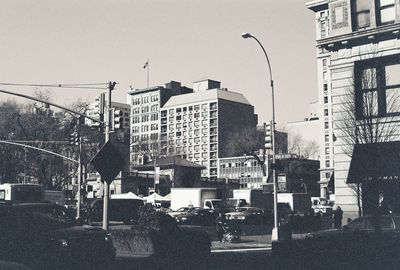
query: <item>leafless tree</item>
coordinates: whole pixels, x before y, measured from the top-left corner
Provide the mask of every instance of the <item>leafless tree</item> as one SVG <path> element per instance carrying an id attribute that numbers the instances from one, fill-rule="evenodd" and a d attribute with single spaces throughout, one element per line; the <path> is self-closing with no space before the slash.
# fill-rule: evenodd
<path id="1" fill-rule="evenodd" d="M 303 136 L 301 134 L 295 133 L 297 134 L 291 134 L 291 136 L 289 136 L 288 148 L 288 152 L 291 154 L 297 154 L 299 158 L 302 158 L 307 159 L 315 157 L 315 156 L 320 150 L 317 142 L 313 140 L 305 140 Z"/>
<path id="2" fill-rule="evenodd" d="M 227 140 L 227 150 L 228 155 L 233 156 L 250 156 L 256 160 L 259 165 L 262 169 L 264 177 L 268 175 L 267 174 L 265 166 L 268 156 L 264 147 L 264 136 L 263 132 L 256 131 L 256 128 L 249 128 L 245 129 L 240 129 L 235 132 L 231 133 Z"/>

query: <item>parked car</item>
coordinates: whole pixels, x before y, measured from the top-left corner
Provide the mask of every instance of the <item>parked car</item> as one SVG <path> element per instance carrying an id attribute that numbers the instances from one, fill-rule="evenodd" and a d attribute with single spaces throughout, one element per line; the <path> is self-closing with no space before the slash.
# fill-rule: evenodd
<path id="1" fill-rule="evenodd" d="M 3 270 L 30 270 L 29 268 L 25 266 L 14 262 L 4 261 L 0 261 L 0 269 Z"/>
<path id="2" fill-rule="evenodd" d="M 240 220 L 246 223 L 261 223 L 263 218 L 264 213 L 263 209 L 254 207 L 237 207 L 234 212 L 229 212 L 225 214 L 226 218 L 229 220 Z"/>
<path id="3" fill-rule="evenodd" d="M 215 225 L 217 215 L 215 211 L 211 209 L 196 208 L 186 212 L 185 212 L 179 215 L 175 216 L 175 218 L 178 224 L 183 225 L 197 225 L 210 226 Z"/>
<path id="4" fill-rule="evenodd" d="M 188 212 L 196 208 L 192 207 L 181 207 L 174 211 L 167 212 L 167 214 L 174 218 L 178 216 Z"/>
<path id="5" fill-rule="evenodd" d="M 37 269 L 58 269 L 62 268 L 71 269 L 88 269 L 112 264 L 115 258 L 115 249 L 113 245 L 111 236 L 104 230 L 88 226 L 78 226 L 74 218 L 70 216 L 66 208 L 62 206 L 46 203 L 38 203 L 10 204 L 0 204 L 0 260 L 13 261 Z"/>
<path id="6" fill-rule="evenodd" d="M 140 206 L 144 205 L 143 200 L 137 199 L 109 199 L 109 208 L 108 212 L 109 216 L 109 221 L 121 221 L 127 224 L 131 224 L 134 219 L 135 219 Z M 85 218 L 88 223 L 94 222 L 98 222 L 102 221 L 103 215 L 103 199 L 96 199 L 87 207 L 84 214 Z"/>
<path id="7" fill-rule="evenodd" d="M 314 232 L 307 234 L 305 239 L 288 241 L 273 242 L 273 254 L 278 256 L 285 257 L 285 260 L 294 262 L 300 259 L 306 262 L 319 264 L 316 260 L 323 258 L 326 265 L 348 264 L 360 266 L 370 266 L 374 265 L 375 269 L 382 269 L 380 265 L 376 265 L 371 263 L 383 263 L 389 270 L 391 264 L 396 265 L 400 262 L 400 258 L 398 255 L 400 251 L 400 217 L 391 215 L 369 215 L 357 218 L 345 226 L 341 229 L 332 229 Z"/>

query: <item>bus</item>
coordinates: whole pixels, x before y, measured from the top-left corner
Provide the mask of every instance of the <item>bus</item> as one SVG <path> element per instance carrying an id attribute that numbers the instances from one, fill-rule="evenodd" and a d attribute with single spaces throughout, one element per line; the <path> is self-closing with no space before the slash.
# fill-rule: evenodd
<path id="1" fill-rule="evenodd" d="M 44 189 L 42 185 L 36 184 L 26 184 L 8 183 L 0 184 L 0 201 L 24 202 L 42 202 L 44 199 Z"/>

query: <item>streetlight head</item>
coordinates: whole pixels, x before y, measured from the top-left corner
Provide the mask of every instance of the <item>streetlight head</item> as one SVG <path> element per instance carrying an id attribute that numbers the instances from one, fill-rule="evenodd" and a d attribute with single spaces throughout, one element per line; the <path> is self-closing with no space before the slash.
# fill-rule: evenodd
<path id="1" fill-rule="evenodd" d="M 246 39 L 251 37 L 253 36 L 249 33 L 242 33 L 242 35 L 241 36 Z"/>

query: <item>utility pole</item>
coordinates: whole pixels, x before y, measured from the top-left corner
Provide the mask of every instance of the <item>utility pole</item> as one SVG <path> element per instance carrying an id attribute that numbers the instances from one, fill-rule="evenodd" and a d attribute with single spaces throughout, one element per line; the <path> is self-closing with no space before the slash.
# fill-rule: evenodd
<path id="1" fill-rule="evenodd" d="M 110 136 L 110 127 L 112 122 L 111 105 L 111 101 L 112 91 L 114 88 L 116 84 L 116 82 L 111 82 L 110 80 L 108 88 L 108 97 L 106 101 L 106 105 L 107 109 L 106 111 L 105 132 L 105 143 L 109 142 Z M 109 185 L 105 179 L 103 179 L 103 193 L 104 191 L 103 198 L 103 228 L 104 230 L 108 230 L 108 215 L 109 193 Z"/>
<path id="2" fill-rule="evenodd" d="M 80 217 L 81 209 L 81 194 L 82 176 L 82 164 L 81 160 L 82 146 L 82 140 L 78 133 L 78 144 L 79 148 L 78 157 L 78 181 L 77 186 L 78 184 L 77 195 L 77 212 L 76 219 L 79 220 L 81 216 Z"/>

